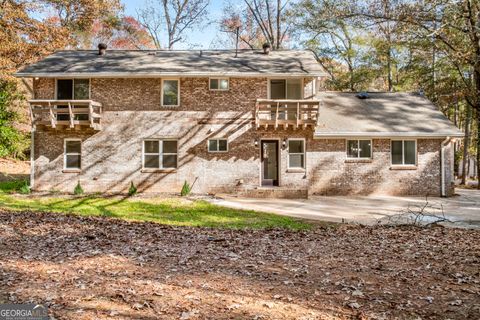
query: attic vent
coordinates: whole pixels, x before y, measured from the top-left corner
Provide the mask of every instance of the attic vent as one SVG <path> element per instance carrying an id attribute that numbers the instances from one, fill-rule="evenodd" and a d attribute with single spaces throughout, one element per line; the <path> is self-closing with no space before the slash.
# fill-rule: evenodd
<path id="1" fill-rule="evenodd" d="M 368 92 L 358 92 L 360 93 L 356 94 L 356 97 L 360 99 L 365 99 L 369 98 Z"/>

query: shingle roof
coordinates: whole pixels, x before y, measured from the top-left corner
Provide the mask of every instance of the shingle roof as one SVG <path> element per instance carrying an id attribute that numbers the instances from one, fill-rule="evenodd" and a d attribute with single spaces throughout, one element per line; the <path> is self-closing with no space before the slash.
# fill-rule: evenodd
<path id="1" fill-rule="evenodd" d="M 101 56 L 96 50 L 76 50 L 72 51 L 59 51 L 34 64 L 30 65 L 19 71 L 16 75 L 22 77 L 93 76 L 98 77 L 107 76 L 115 77 L 120 76 L 198 76 L 228 75 L 248 76 L 271 75 L 308 76 L 323 76 L 327 74 L 317 61 L 315 56 L 311 51 L 303 50 L 285 50 L 273 51 L 266 55 L 263 51 L 247 50 L 239 50 L 238 57 L 235 57 L 235 51 L 227 50 L 154 51 L 150 50 L 143 51 L 137 50 L 107 50 L 106 54 Z"/>
<path id="2" fill-rule="evenodd" d="M 321 92 L 317 97 L 321 102 L 318 122 L 315 132 L 315 137 L 319 138 L 336 137 L 360 137 L 364 136 L 375 137 L 460 137 L 464 134 L 450 121 L 426 98 L 414 93 L 368 93 L 369 99 L 359 99 L 355 93 Z"/>

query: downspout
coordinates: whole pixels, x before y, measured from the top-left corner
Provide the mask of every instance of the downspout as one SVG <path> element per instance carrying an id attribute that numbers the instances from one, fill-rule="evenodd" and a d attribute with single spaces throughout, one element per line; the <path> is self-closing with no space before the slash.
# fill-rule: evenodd
<path id="1" fill-rule="evenodd" d="M 445 156 L 444 147 L 450 142 L 451 138 L 451 137 L 448 136 L 441 144 L 441 197 L 446 197 L 445 182 Z"/>
<path id="2" fill-rule="evenodd" d="M 35 132 L 35 128 L 32 124 L 31 136 L 31 140 L 30 157 L 30 189 L 31 191 L 34 187 L 34 178 L 35 170 L 34 144 L 35 141 L 34 136 Z"/>

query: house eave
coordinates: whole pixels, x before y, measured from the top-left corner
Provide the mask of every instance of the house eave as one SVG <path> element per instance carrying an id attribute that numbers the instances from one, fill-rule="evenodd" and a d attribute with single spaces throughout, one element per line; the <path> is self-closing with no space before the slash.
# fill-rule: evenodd
<path id="1" fill-rule="evenodd" d="M 314 132 L 314 139 L 327 139 L 334 138 L 338 139 L 345 138 L 360 138 L 364 137 L 373 138 L 431 138 L 447 138 L 445 137 L 459 138 L 464 137 L 464 133 L 441 133 L 443 132 L 436 133 L 414 132 L 336 132 L 328 133 Z"/>
<path id="2" fill-rule="evenodd" d="M 153 73 L 123 72 L 68 72 L 56 73 L 48 72 L 50 73 L 39 72 L 32 73 L 22 72 L 18 72 L 13 75 L 18 78 L 68 78 L 66 77 L 75 78 L 155 78 L 178 77 L 186 78 L 191 77 L 301 77 L 305 78 L 312 77 L 324 77 L 329 75 L 323 72 L 301 73 L 283 73 L 241 72 L 233 72 L 211 73 L 210 72 L 200 73 L 171 72 Z"/>

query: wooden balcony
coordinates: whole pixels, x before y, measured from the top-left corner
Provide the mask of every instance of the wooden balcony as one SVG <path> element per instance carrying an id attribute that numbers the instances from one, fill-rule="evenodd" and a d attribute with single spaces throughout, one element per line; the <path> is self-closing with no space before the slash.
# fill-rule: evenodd
<path id="1" fill-rule="evenodd" d="M 279 100 L 257 99 L 255 117 L 256 127 L 258 128 L 263 126 L 266 130 L 270 126 L 276 129 L 280 126 L 286 129 L 290 126 L 295 129 L 300 128 L 304 129 L 310 126 L 315 128 L 319 111 L 320 101 L 316 100 Z"/>
<path id="2" fill-rule="evenodd" d="M 44 126 L 58 129 L 69 128 L 79 129 L 89 127 L 95 130 L 101 130 L 101 123 L 102 107 L 101 103 L 90 100 L 29 100 L 32 124 L 34 126 Z"/>

